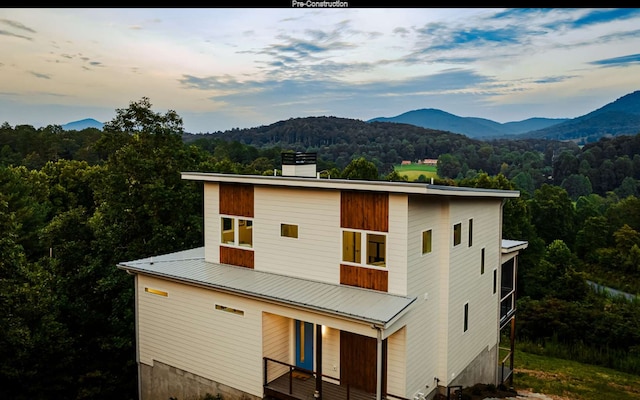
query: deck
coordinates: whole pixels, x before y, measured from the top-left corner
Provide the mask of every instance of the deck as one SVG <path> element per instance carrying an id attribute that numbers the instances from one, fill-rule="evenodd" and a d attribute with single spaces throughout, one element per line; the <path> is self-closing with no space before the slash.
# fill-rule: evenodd
<path id="1" fill-rule="evenodd" d="M 264 386 L 265 399 L 296 400 L 317 400 L 319 397 L 314 397 L 316 386 L 316 380 L 314 375 L 299 372 L 294 370 L 283 375 L 270 382 Z M 335 400 L 376 400 L 375 394 L 368 393 L 356 388 L 349 388 L 323 379 L 322 384 L 322 399 Z"/>

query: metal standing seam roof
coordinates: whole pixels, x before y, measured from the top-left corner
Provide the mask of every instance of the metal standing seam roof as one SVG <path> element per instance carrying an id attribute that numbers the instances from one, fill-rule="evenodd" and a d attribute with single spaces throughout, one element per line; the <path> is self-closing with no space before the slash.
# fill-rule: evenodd
<path id="1" fill-rule="evenodd" d="M 385 328 L 395 319 L 406 311 L 417 298 L 396 295 L 378 291 L 316 281 L 277 274 L 246 268 L 208 262 L 204 260 L 204 246 L 193 249 L 131 261 L 118 263 L 117 267 L 128 271 L 202 286 L 250 297 L 303 308 L 353 320 L 377 325 Z"/>

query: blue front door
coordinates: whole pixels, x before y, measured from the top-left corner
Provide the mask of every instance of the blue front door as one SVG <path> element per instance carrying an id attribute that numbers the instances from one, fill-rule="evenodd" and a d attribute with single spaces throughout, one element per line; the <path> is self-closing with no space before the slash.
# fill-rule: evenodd
<path id="1" fill-rule="evenodd" d="M 309 370 L 313 370 L 313 324 L 304 321 L 296 320 L 295 323 L 296 347 L 296 366 Z"/>

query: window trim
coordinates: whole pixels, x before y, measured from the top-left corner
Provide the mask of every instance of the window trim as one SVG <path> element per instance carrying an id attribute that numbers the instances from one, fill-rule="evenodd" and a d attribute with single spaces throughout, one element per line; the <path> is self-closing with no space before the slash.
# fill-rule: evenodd
<path id="1" fill-rule="evenodd" d="M 387 249 L 388 237 L 388 233 L 386 232 L 353 229 L 341 228 L 340 240 L 341 250 L 340 259 L 342 264 L 385 270 L 387 270 L 388 266 L 388 253 Z M 383 265 L 369 264 L 368 261 L 369 254 L 368 253 L 369 235 L 383 236 L 384 240 L 384 247 L 383 252 L 384 256 Z M 345 260 L 344 253 L 344 236 L 345 232 L 349 232 L 360 235 L 359 260 L 358 262 Z"/>
<path id="2" fill-rule="evenodd" d="M 220 214 L 220 229 L 219 244 L 225 246 L 246 249 L 253 249 L 253 227 L 254 219 L 248 217 L 233 215 Z M 240 230 L 242 229 L 251 232 L 251 243 L 249 244 L 240 243 Z M 223 239 L 223 233 L 232 231 L 234 235 L 233 242 L 225 242 Z M 224 229 L 224 220 L 229 218 L 232 222 L 232 228 L 227 230 Z"/>

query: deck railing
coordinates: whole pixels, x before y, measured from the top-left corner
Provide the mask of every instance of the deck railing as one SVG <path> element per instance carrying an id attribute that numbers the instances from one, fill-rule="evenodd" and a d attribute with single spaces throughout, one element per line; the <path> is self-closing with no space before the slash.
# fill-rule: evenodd
<path id="1" fill-rule="evenodd" d="M 281 361 L 266 357 L 263 357 L 264 364 L 263 375 L 263 386 L 271 391 L 282 391 L 291 398 L 308 398 L 312 396 L 315 398 L 320 394 L 316 386 L 317 372 L 286 363 Z M 349 384 L 341 385 L 340 379 L 329 375 L 321 374 L 324 386 L 320 390 L 327 393 L 329 397 L 324 396 L 325 399 L 338 400 L 342 399 L 349 400 L 375 400 L 377 395 L 368 393 L 356 388 L 352 388 Z M 409 400 L 411 399 L 387 393 L 382 395 L 382 399 L 389 400 Z M 309 375 L 308 379 L 304 381 L 299 381 L 294 378 L 296 373 Z M 313 383 L 307 382 L 313 378 Z M 282 383 L 286 381 L 286 385 Z"/>

